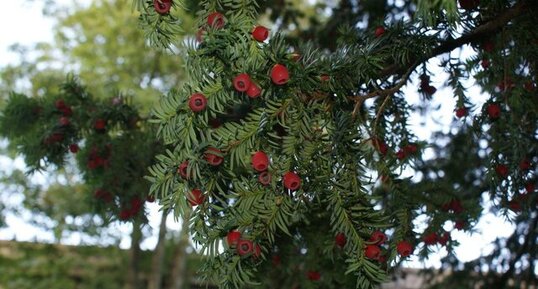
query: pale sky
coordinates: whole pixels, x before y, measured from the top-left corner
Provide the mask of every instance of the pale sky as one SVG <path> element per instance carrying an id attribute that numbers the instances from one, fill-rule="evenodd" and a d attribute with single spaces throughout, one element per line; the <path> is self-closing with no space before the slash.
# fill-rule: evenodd
<path id="1" fill-rule="evenodd" d="M 16 55 L 8 52 L 7 47 L 15 42 L 25 45 L 43 41 L 52 41 L 52 35 L 51 30 L 54 23 L 52 19 L 44 18 L 41 13 L 43 3 L 39 0 L 34 1 L 3 1 L 0 11 L 0 67 L 17 61 Z M 477 227 L 481 234 L 472 236 L 467 233 L 452 231 L 452 237 L 462 243 L 456 251 L 457 255 L 464 261 L 473 259 L 492 249 L 488 244 L 497 237 L 509 235 L 513 229 L 511 225 L 496 217 L 489 215 L 481 219 Z M 51 234 L 27 224 L 20 217 L 10 215 L 7 219 L 10 228 L 0 230 L 0 239 L 15 239 L 21 241 L 30 241 L 34 240 L 49 241 L 53 238 Z M 433 101 L 443 104 L 444 109 L 431 119 L 413 118 L 410 122 L 418 127 L 421 121 L 426 121 L 427 127 L 439 127 L 433 121 L 445 123 L 450 123 L 454 106 L 454 99 L 451 95 L 451 91 L 445 89 L 439 89 Z M 406 265 L 415 267 L 426 266 L 438 266 L 441 255 L 445 255 L 441 249 L 440 254 L 432 256 L 426 264 L 420 264 L 414 256 Z M 150 224 L 152 228 L 157 229 L 160 218 L 157 205 L 153 204 L 149 207 L 150 211 Z M 404 90 L 411 104 L 418 103 L 419 98 L 416 92 L 416 87 L 408 87 Z M 0 156 L 0 169 L 13 166 L 10 160 L 4 156 Z M 153 248 L 156 242 L 156 236 L 148 238 L 142 246 L 147 249 Z M 417 135 L 422 139 L 428 140 L 431 132 L 423 129 L 417 129 Z M 75 235 L 64 242 L 71 244 L 78 244 L 81 237 Z M 130 225 L 121 225 L 116 228 L 126 234 L 130 231 Z M 176 229 L 181 227 L 169 217 L 168 227 Z M 432 80 L 432 84 L 440 88 L 443 80 L 435 77 Z M 129 238 L 124 238 L 120 247 L 125 248 L 129 246 Z M 68 4 L 75 2 L 71 0 L 58 0 L 59 3 Z M 480 91 L 473 87 L 470 92 L 476 95 L 480 95 Z M 21 160 L 17 160 L 15 166 L 20 167 L 24 166 Z M 463 49 L 465 54 L 471 53 L 472 51 Z M 78 1 L 89 4 L 89 0 Z M 473 84 L 469 82 L 469 87 Z"/>

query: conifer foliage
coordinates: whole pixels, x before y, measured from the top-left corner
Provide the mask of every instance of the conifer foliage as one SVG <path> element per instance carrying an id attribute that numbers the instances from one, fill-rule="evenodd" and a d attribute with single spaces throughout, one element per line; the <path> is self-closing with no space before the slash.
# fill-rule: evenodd
<path id="1" fill-rule="evenodd" d="M 9 139 L 10 143 L 24 158 L 30 172 L 44 169 L 51 165 L 61 168 L 66 165 L 66 161 L 75 159 L 78 170 L 81 172 L 88 191 L 88 201 L 95 204 L 96 210 L 106 219 L 119 219 L 125 221 L 145 219 L 144 206 L 145 201 L 152 201 L 152 197 L 148 197 L 149 184 L 143 178 L 159 147 L 158 142 L 153 138 L 154 132 L 144 125 L 137 110 L 127 103 L 128 98 L 118 94 L 112 99 L 100 100 L 93 97 L 79 82 L 76 78 L 70 76 L 61 86 L 58 93 L 39 97 L 28 97 L 22 94 L 12 93 L 0 119 L 0 134 Z"/>
<path id="2" fill-rule="evenodd" d="M 418 170 L 425 143 L 419 142 L 408 127 L 407 121 L 411 108 L 400 91 L 418 66 L 422 68 L 420 90 L 426 103 L 438 92 L 428 76 L 427 60 L 466 44 L 477 45 L 481 58 L 500 65 L 490 70 L 476 73 L 477 80 L 492 96 L 481 109 L 477 109 L 472 124 L 473 128 L 486 134 L 492 147 L 486 183 L 492 193 L 506 202 L 519 197 L 519 189 L 527 182 L 534 182 L 537 142 L 531 132 L 536 132 L 536 99 L 534 91 L 535 49 L 517 51 L 523 60 L 500 49 L 515 42 L 536 41 L 535 32 L 525 35 L 508 23 L 514 19 L 522 26 L 530 25 L 529 12 L 537 7 L 528 1 L 467 1 L 457 10 L 454 3 L 443 1 L 431 6 L 428 1 L 419 1 L 420 17 L 358 34 L 355 28 L 341 29 L 340 44 L 332 53 L 311 45 L 291 46 L 280 33 L 257 23 L 257 2 L 253 0 L 203 0 L 199 14 L 197 42 L 188 44 L 185 51 L 189 80 L 178 90 L 170 91 L 155 109 L 153 121 L 159 125 L 159 136 L 170 148 L 150 170 L 151 193 L 182 215 L 193 209 L 190 227 L 194 242 L 210 257 L 202 272 L 222 288 L 235 288 L 260 282 L 269 288 L 370 288 L 384 281 L 387 270 L 420 250 L 421 255 L 427 255 L 431 245 L 453 246 L 450 234 L 442 225 L 451 221 L 456 229 L 464 229 L 479 216 L 480 194 L 462 200 L 459 186 L 431 183 L 415 183 L 400 177 L 401 169 L 411 166 Z M 479 60 L 472 58 L 466 65 L 458 60 L 444 64 L 458 103 L 457 118 L 468 118 L 471 104 L 460 79 L 479 68 Z M 429 216 L 429 227 L 418 233 L 412 221 L 422 213 Z M 147 2 L 135 0 L 144 20 L 155 13 Z M 466 30 L 459 38 L 453 29 L 459 16 Z M 532 214 L 535 196 L 517 209 Z M 168 48 L 170 36 L 166 34 L 152 42 Z M 143 23 L 143 28 L 151 32 L 154 26 Z M 516 191 L 513 196 L 502 194 L 503 190 Z M 515 153 L 505 151 L 512 147 L 522 148 Z M 523 171 L 515 167 L 522 162 L 527 169 Z M 503 36 L 493 36 L 503 27 Z"/>

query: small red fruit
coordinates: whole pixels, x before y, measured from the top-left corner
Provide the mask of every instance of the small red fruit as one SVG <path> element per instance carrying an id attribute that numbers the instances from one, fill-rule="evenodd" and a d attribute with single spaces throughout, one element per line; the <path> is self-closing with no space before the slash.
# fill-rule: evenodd
<path id="1" fill-rule="evenodd" d="M 281 257 L 278 255 L 273 255 L 272 258 L 272 262 L 273 266 L 277 266 L 281 264 Z"/>
<path id="2" fill-rule="evenodd" d="M 66 105 L 63 99 L 59 99 L 55 101 L 55 107 L 59 110 L 65 109 Z"/>
<path id="3" fill-rule="evenodd" d="M 153 2 L 154 8 L 156 12 L 162 15 L 168 14 L 171 8 L 172 4 L 172 0 L 153 0 Z"/>
<path id="4" fill-rule="evenodd" d="M 442 236 L 440 237 L 439 238 L 438 242 L 443 246 L 445 246 L 450 239 L 450 233 L 448 232 L 444 232 Z"/>
<path id="5" fill-rule="evenodd" d="M 413 252 L 413 248 L 411 244 L 409 242 L 405 241 L 400 241 L 397 245 L 397 251 L 400 255 L 400 256 L 404 258 L 408 256 Z"/>
<path id="6" fill-rule="evenodd" d="M 225 24 L 225 20 L 223 15 L 221 13 L 217 12 L 210 13 L 207 19 L 207 23 L 210 27 L 218 29 L 222 28 Z"/>
<path id="7" fill-rule="evenodd" d="M 268 38 L 269 34 L 269 30 L 266 27 L 262 26 L 256 26 L 252 32 L 252 35 L 255 40 L 259 42 L 263 42 L 264 41 Z"/>
<path id="8" fill-rule="evenodd" d="M 514 212 L 520 212 L 522 209 L 521 202 L 519 200 L 515 199 L 512 200 L 508 202 L 508 208 Z"/>
<path id="9" fill-rule="evenodd" d="M 71 116 L 73 112 L 71 108 L 72 107 L 67 106 L 61 109 L 63 115 L 67 117 L 70 117 Z"/>
<path id="10" fill-rule="evenodd" d="M 535 189 L 535 184 L 531 182 L 529 182 L 525 184 L 525 189 L 528 194 L 529 194 L 535 191 L 536 187 Z"/>
<path id="11" fill-rule="evenodd" d="M 267 170 L 269 162 L 269 159 L 267 155 L 263 151 L 259 151 L 252 155 L 251 161 L 253 167 L 256 171 L 261 172 Z"/>
<path id="12" fill-rule="evenodd" d="M 320 280 L 321 276 L 321 274 L 317 271 L 308 271 L 307 274 L 307 278 L 312 281 L 316 281 Z"/>
<path id="13" fill-rule="evenodd" d="M 430 233 L 426 235 L 424 235 L 422 239 L 426 245 L 432 245 L 438 242 L 438 237 L 437 233 L 433 232 Z"/>
<path id="14" fill-rule="evenodd" d="M 292 190 L 297 190 L 301 185 L 301 179 L 296 173 L 292 172 L 288 172 L 284 175 L 283 179 L 284 185 L 287 189 Z"/>
<path id="15" fill-rule="evenodd" d="M 374 243 L 376 245 L 382 245 L 387 239 L 387 237 L 383 232 L 379 231 L 374 231 L 371 236 L 369 240 L 370 241 Z"/>
<path id="16" fill-rule="evenodd" d="M 457 108 L 455 113 L 456 115 L 456 117 L 461 118 L 467 115 L 468 111 L 467 113 L 467 108 L 465 107 L 460 107 L 458 108 Z"/>
<path id="17" fill-rule="evenodd" d="M 189 105 L 190 109 L 194 112 L 199 112 L 205 109 L 205 108 L 207 104 L 207 100 L 205 96 L 203 94 L 199 93 L 196 93 L 192 94 L 189 100 Z"/>
<path id="18" fill-rule="evenodd" d="M 382 36 L 386 31 L 384 27 L 382 26 L 378 26 L 377 28 L 376 26 L 375 33 L 375 37 L 378 38 Z"/>
<path id="19" fill-rule="evenodd" d="M 241 73 L 234 78 L 233 83 L 235 89 L 240 92 L 244 92 L 248 90 L 251 84 L 250 76 L 246 73 Z"/>
<path id="20" fill-rule="evenodd" d="M 343 248 L 347 242 L 347 241 L 346 237 L 344 233 L 338 233 L 335 237 L 335 243 L 338 247 Z"/>
<path id="21" fill-rule="evenodd" d="M 229 247 L 235 247 L 238 243 L 241 237 L 241 233 L 239 231 L 235 230 L 228 232 L 226 240 Z"/>
<path id="22" fill-rule="evenodd" d="M 519 166 L 520 170 L 525 171 L 529 170 L 531 166 L 531 164 L 529 160 L 527 159 L 523 159 L 519 164 Z"/>
<path id="23" fill-rule="evenodd" d="M 409 155 L 415 154 L 418 150 L 417 146 L 414 144 L 409 144 L 405 146 L 404 145 L 403 149 L 406 154 Z"/>
<path id="24" fill-rule="evenodd" d="M 288 70 L 285 65 L 279 64 L 275 64 L 271 70 L 271 76 L 272 82 L 276 84 L 277 85 L 283 85 L 287 83 L 289 79 L 289 74 Z"/>
<path id="25" fill-rule="evenodd" d="M 458 230 L 463 230 L 465 227 L 465 221 L 463 220 L 457 220 L 455 223 L 454 228 L 456 228 Z"/>
<path id="26" fill-rule="evenodd" d="M 246 93 L 250 98 L 255 98 L 259 97 L 261 93 L 261 89 L 260 88 L 256 83 L 252 82 L 251 83 Z"/>
<path id="27" fill-rule="evenodd" d="M 223 154 L 221 150 L 218 149 L 213 147 L 210 147 L 205 151 L 204 156 L 205 160 L 211 165 L 214 166 L 218 166 L 222 163 L 224 159 L 222 155 Z"/>
<path id="28" fill-rule="evenodd" d="M 188 168 L 189 162 L 186 160 L 179 165 L 177 172 L 185 179 L 189 179 L 188 170 Z"/>
<path id="29" fill-rule="evenodd" d="M 492 103 L 487 106 L 487 111 L 489 118 L 493 120 L 499 118 L 501 113 L 501 109 L 498 103 Z"/>
<path id="30" fill-rule="evenodd" d="M 205 198 L 201 190 L 197 189 L 193 189 L 190 193 L 187 194 L 187 199 L 191 206 L 196 206 L 201 204 L 204 202 Z"/>
<path id="31" fill-rule="evenodd" d="M 495 168 L 495 170 L 498 176 L 504 178 L 508 176 L 509 171 L 507 166 L 503 164 L 498 164 Z"/>
<path id="32" fill-rule="evenodd" d="M 259 258 L 261 255 L 261 246 L 258 244 L 257 243 L 254 247 L 253 251 L 253 255 L 255 258 Z"/>
<path id="33" fill-rule="evenodd" d="M 69 151 L 72 153 L 77 153 L 79 150 L 79 146 L 76 144 L 70 144 L 69 147 Z"/>
<path id="34" fill-rule="evenodd" d="M 401 149 L 396 153 L 396 157 L 400 160 L 401 160 L 405 159 L 406 155 L 406 154 L 403 149 Z"/>
<path id="35" fill-rule="evenodd" d="M 375 245 L 367 245 L 364 251 L 365 256 L 369 259 L 376 260 L 378 259 L 381 253 L 381 251 L 379 247 Z"/>
<path id="36" fill-rule="evenodd" d="M 62 116 L 61 118 L 60 116 L 59 123 L 62 126 L 68 126 L 70 123 L 70 121 L 68 117 Z"/>
<path id="37" fill-rule="evenodd" d="M 155 196 L 153 195 L 149 195 L 146 197 L 146 201 L 150 203 L 156 202 L 155 201 Z"/>
<path id="38" fill-rule="evenodd" d="M 266 171 L 265 171 L 261 173 L 260 174 L 258 177 L 259 182 L 263 185 L 266 186 L 270 184 L 271 182 L 272 177 L 270 173 Z"/>
<path id="39" fill-rule="evenodd" d="M 253 245 L 252 241 L 248 240 L 240 239 L 237 243 L 237 253 L 241 256 L 243 256 L 251 253 L 253 249 Z"/>
<path id="40" fill-rule="evenodd" d="M 385 156 L 388 151 L 388 146 L 384 141 L 379 139 L 380 138 L 373 138 L 372 140 L 372 144 L 375 149 L 380 153 Z"/>
<path id="41" fill-rule="evenodd" d="M 104 131 L 106 127 L 106 120 L 100 118 L 95 121 L 94 126 L 95 130 L 100 131 Z"/>
<path id="42" fill-rule="evenodd" d="M 481 66 L 484 68 L 482 69 L 486 69 L 490 66 L 490 62 L 489 59 L 482 59 L 481 64 Z"/>
<path id="43" fill-rule="evenodd" d="M 131 216 L 131 214 L 129 210 L 125 209 L 124 209 L 120 211 L 119 216 L 120 220 L 126 220 L 130 218 Z"/>
<path id="44" fill-rule="evenodd" d="M 326 83 L 326 82 L 330 81 L 330 76 L 326 74 L 322 74 L 320 77 L 320 81 L 324 83 Z"/>

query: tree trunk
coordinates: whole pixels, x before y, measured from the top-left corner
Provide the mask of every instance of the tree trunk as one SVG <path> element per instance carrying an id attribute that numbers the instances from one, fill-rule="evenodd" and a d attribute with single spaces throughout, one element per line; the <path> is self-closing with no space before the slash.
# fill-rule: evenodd
<path id="1" fill-rule="evenodd" d="M 163 268 L 165 252 L 166 236 L 166 222 L 169 211 L 167 210 L 163 210 L 161 218 L 160 228 L 159 229 L 158 242 L 155 249 L 153 254 L 152 267 L 152 271 L 149 282 L 148 289 L 162 289 L 162 284 Z"/>
<path id="2" fill-rule="evenodd" d="M 139 218 L 136 218 L 133 222 L 133 229 L 131 235 L 131 246 L 129 252 L 129 256 L 127 272 L 127 281 L 124 288 L 127 289 L 141 289 L 139 277 L 139 265 L 141 253 L 140 246 L 141 238 L 142 240 L 141 222 Z"/>
<path id="3" fill-rule="evenodd" d="M 172 283 L 171 284 L 170 289 L 183 289 L 185 286 L 187 276 L 186 275 L 186 249 L 189 243 L 189 222 L 190 216 L 187 214 L 185 214 L 182 223 L 182 228 L 180 234 L 180 239 L 175 251 L 173 259 L 173 264 L 171 274 Z"/>

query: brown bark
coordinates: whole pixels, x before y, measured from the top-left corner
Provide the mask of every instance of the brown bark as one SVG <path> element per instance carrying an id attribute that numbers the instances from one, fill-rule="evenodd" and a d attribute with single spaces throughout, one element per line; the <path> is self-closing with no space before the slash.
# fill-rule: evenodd
<path id="1" fill-rule="evenodd" d="M 164 209 L 162 213 L 157 244 L 153 254 L 152 263 L 152 271 L 149 282 L 148 289 L 162 289 L 162 284 L 163 268 L 165 252 L 166 236 L 166 222 L 169 211 Z"/>
<path id="2" fill-rule="evenodd" d="M 140 244 L 142 237 L 141 222 L 138 218 L 133 221 L 133 229 L 131 235 L 131 246 L 129 252 L 129 257 L 127 271 L 127 278 L 126 283 L 124 287 L 126 289 L 140 289 L 139 271 L 140 255 L 141 255 Z"/>
<path id="3" fill-rule="evenodd" d="M 187 260 L 186 249 L 189 243 L 189 227 L 188 225 L 190 217 L 188 214 L 185 214 L 182 221 L 182 228 L 180 234 L 180 239 L 177 245 L 174 255 L 173 260 L 173 264 L 171 274 L 172 282 L 169 289 L 183 289 L 187 281 L 186 270 Z"/>

